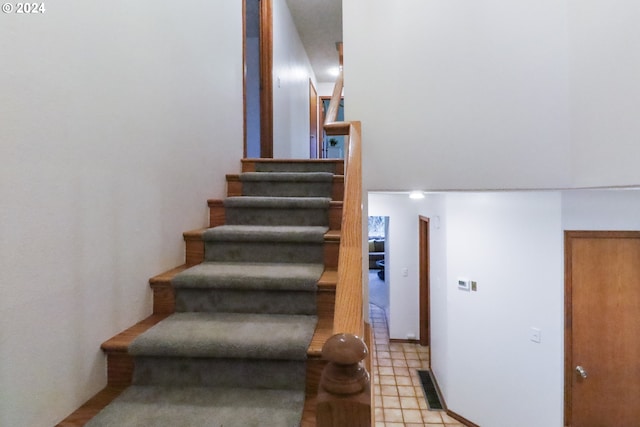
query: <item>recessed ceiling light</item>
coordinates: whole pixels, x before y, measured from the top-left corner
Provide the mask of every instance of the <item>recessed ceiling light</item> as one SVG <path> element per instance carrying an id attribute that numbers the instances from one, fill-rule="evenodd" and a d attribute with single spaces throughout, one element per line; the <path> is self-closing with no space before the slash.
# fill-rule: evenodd
<path id="1" fill-rule="evenodd" d="M 329 69 L 328 68 L 328 72 L 331 76 L 336 77 L 338 76 L 340 71 L 339 67 L 333 67 Z"/>
<path id="2" fill-rule="evenodd" d="M 423 199 L 425 196 L 423 192 L 421 191 L 412 191 L 409 193 L 409 197 L 412 199 Z"/>

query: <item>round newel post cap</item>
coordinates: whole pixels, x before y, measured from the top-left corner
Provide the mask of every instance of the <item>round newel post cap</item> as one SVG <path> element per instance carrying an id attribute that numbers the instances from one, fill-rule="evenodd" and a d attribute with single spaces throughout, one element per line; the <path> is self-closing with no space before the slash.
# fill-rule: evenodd
<path id="1" fill-rule="evenodd" d="M 327 360 L 340 365 L 349 365 L 356 364 L 365 359 L 368 354 L 368 348 L 362 339 L 354 335 L 342 333 L 334 335 L 327 340 L 324 345 L 322 351 L 322 357 Z"/>

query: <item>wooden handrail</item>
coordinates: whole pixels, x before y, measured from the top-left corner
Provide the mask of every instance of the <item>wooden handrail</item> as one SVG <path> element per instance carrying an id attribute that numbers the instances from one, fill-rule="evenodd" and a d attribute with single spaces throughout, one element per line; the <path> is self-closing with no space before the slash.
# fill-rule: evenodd
<path id="1" fill-rule="evenodd" d="M 372 391 L 370 385 L 369 374 L 363 363 L 370 369 L 370 362 L 367 344 L 371 345 L 371 335 L 365 327 L 363 280 L 363 234 L 361 138 L 361 122 L 335 122 L 342 92 L 343 78 L 341 71 L 336 82 L 324 126 L 326 135 L 345 135 L 345 149 L 346 147 L 343 211 L 338 266 L 338 276 L 333 324 L 333 336 L 324 344 L 322 354 L 327 363 L 322 373 L 317 398 L 316 417 L 317 427 L 370 427 L 373 422 Z"/>
<path id="2" fill-rule="evenodd" d="M 339 251 L 338 272 L 333 330 L 334 335 L 323 346 L 322 354 L 327 363 L 321 375 L 317 399 L 316 414 L 317 427 L 369 427 L 373 424 L 372 397 L 369 375 L 363 363 L 369 354 L 367 344 L 371 345 L 371 336 L 365 336 L 362 249 L 362 194 L 361 135 L 361 122 L 340 123 L 347 130 L 346 147 L 343 210 Z"/>
<path id="3" fill-rule="evenodd" d="M 361 154 L 361 122 L 350 122 L 349 127 L 347 150 L 345 161 L 345 184 L 339 256 L 334 323 L 333 334 L 348 333 L 364 339 L 363 298 L 362 275 L 362 177 Z"/>
<path id="4" fill-rule="evenodd" d="M 336 134 L 330 134 L 327 130 L 328 125 L 336 123 L 337 118 L 341 100 L 342 96 L 343 86 L 343 73 L 342 69 L 340 69 L 334 88 L 327 112 L 325 116 L 325 121 L 323 125 L 328 135 L 345 135 L 344 133 Z"/>

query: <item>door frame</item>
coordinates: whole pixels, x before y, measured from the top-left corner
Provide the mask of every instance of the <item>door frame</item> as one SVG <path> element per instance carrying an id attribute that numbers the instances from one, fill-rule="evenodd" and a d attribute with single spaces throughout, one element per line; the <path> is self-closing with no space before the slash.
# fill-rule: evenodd
<path id="1" fill-rule="evenodd" d="M 260 0 L 259 58 L 260 90 L 260 157 L 273 158 L 273 80 L 272 76 L 273 60 L 273 12 L 272 0 Z M 246 49 L 246 20 L 247 0 L 243 0 L 242 4 L 243 24 L 243 96 L 243 108 L 244 142 L 243 157 L 247 156 L 247 114 Z"/>
<path id="2" fill-rule="evenodd" d="M 564 426 L 572 426 L 572 387 L 574 372 L 574 362 L 572 358 L 573 347 L 572 318 L 572 260 L 573 240 L 581 238 L 609 238 L 622 239 L 629 238 L 640 239 L 640 231 L 601 231 L 579 230 L 564 230 L 564 237 L 565 291 L 564 341 Z"/>
<path id="3" fill-rule="evenodd" d="M 260 0 L 260 100 L 261 104 L 260 109 L 261 120 L 260 127 L 260 135 L 261 133 L 260 146 L 261 158 L 273 158 L 273 80 L 272 76 L 273 62 L 273 7 L 272 0 Z"/>
<path id="4" fill-rule="evenodd" d="M 421 215 L 419 217 L 419 293 L 420 335 L 419 343 L 424 346 L 428 346 L 429 358 L 429 369 L 431 369 L 431 345 L 430 341 L 431 337 L 430 318 L 430 247 L 429 242 L 430 238 L 429 231 L 430 219 Z"/>
<path id="5" fill-rule="evenodd" d="M 311 159 L 315 159 L 319 158 L 319 130 L 320 126 L 319 119 L 319 98 L 315 87 L 312 80 L 309 78 L 309 97 L 310 127 L 309 132 L 310 136 L 309 147 L 309 156 Z M 314 127 L 314 122 L 315 124 L 315 130 Z"/>

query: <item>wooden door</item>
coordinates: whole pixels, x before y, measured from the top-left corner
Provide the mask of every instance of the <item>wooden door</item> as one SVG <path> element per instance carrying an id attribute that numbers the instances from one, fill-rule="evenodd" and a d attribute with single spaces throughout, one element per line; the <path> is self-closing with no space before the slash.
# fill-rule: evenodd
<path id="1" fill-rule="evenodd" d="M 318 154 L 318 99 L 317 92 L 311 80 L 309 80 L 309 103 L 310 125 L 309 136 L 310 159 L 315 159 L 319 157 Z"/>
<path id="2" fill-rule="evenodd" d="M 601 427 L 605 426 L 628 427 L 640 425 L 640 232 L 576 232 L 565 232 L 565 271 L 566 275 L 565 292 L 565 424 L 574 427 Z"/>

